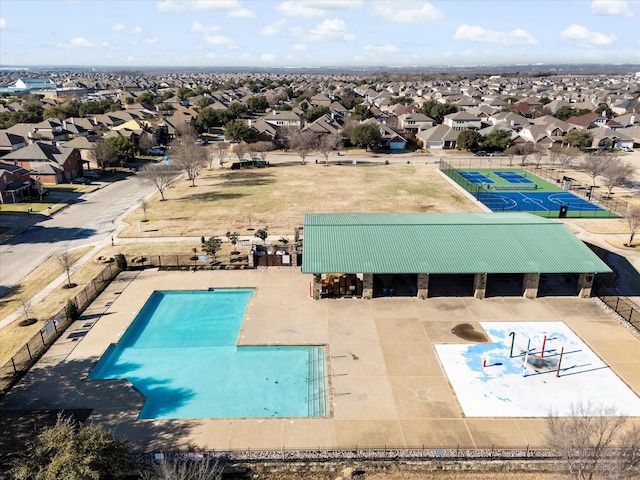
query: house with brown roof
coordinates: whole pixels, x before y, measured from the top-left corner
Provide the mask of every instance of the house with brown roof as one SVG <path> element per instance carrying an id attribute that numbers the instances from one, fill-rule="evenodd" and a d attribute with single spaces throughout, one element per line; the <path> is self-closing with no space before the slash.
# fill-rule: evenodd
<path id="1" fill-rule="evenodd" d="M 57 184 L 67 182 L 74 178 L 79 177 L 82 173 L 82 160 L 79 151 L 75 149 L 43 142 L 35 142 L 25 147 L 0 157 L 0 162 L 6 163 L 21 167 L 29 171 L 30 175 L 39 177 L 40 183 L 50 183 Z"/>
<path id="2" fill-rule="evenodd" d="M 28 145 L 28 141 L 21 135 L 11 133 L 5 130 L 0 130 L 0 156 L 6 154 L 24 147 Z"/>
<path id="3" fill-rule="evenodd" d="M 456 112 L 447 115 L 444 117 L 443 124 L 450 127 L 454 130 L 458 130 L 459 131 L 468 129 L 477 130 L 482 128 L 482 122 L 480 118 L 467 112 Z"/>
<path id="4" fill-rule="evenodd" d="M 32 182 L 28 171 L 20 166 L 12 165 L 0 161 L 0 203 L 15 203 L 24 201 L 30 198 L 30 191 Z"/>
<path id="5" fill-rule="evenodd" d="M 418 133 L 416 137 L 422 148 L 431 149 L 454 149 L 456 146 L 457 138 L 460 132 L 459 130 L 455 130 L 451 127 L 443 124 L 444 125 L 438 125 Z"/>

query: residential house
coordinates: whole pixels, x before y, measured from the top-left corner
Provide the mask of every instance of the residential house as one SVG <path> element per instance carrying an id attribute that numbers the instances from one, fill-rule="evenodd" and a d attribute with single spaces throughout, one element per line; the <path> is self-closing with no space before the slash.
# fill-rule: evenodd
<path id="1" fill-rule="evenodd" d="M 0 161 L 0 204 L 11 203 L 15 203 L 24 201 L 30 198 L 31 181 L 28 170 L 20 166 L 8 164 Z"/>
<path id="2" fill-rule="evenodd" d="M 29 171 L 31 176 L 35 176 L 41 183 L 50 183 L 57 184 L 67 182 L 81 175 L 82 171 L 82 160 L 78 150 L 43 142 L 35 142 L 25 147 L 0 157 L 0 161 L 22 167 Z"/>
<path id="3" fill-rule="evenodd" d="M 480 118 L 467 112 L 457 112 L 446 115 L 444 118 L 443 124 L 450 127 L 455 130 L 459 131 L 468 129 L 477 130 L 482 128 L 482 122 Z"/>
<path id="4" fill-rule="evenodd" d="M 609 128 L 600 127 L 589 130 L 589 133 L 593 135 L 593 139 L 592 148 L 615 148 L 620 149 L 624 147 L 633 148 L 634 142 L 633 138 L 625 134 L 623 130 L 613 130 Z"/>
<path id="5" fill-rule="evenodd" d="M 419 113 L 406 113 L 398 116 L 398 128 L 415 135 L 424 130 L 433 126 L 435 122 L 433 119 L 426 115 Z"/>
<path id="6" fill-rule="evenodd" d="M 455 149 L 457 138 L 460 132 L 459 130 L 455 130 L 451 127 L 443 124 L 444 125 L 438 125 L 418 133 L 416 137 L 422 148 L 431 149 Z"/>
<path id="7" fill-rule="evenodd" d="M 407 139 L 391 128 L 390 126 L 383 122 L 381 122 L 374 118 L 370 118 L 362 122 L 363 124 L 370 123 L 377 125 L 379 127 L 381 135 L 381 147 L 385 149 L 394 150 L 401 150 L 406 149 Z"/>
<path id="8" fill-rule="evenodd" d="M 0 130 L 0 156 L 6 154 L 24 147 L 28 145 L 28 141 L 21 135 L 16 134 L 9 132 L 5 130 Z"/>
<path id="9" fill-rule="evenodd" d="M 282 111 L 274 110 L 266 114 L 262 118 L 265 122 L 274 126 L 278 128 L 281 127 L 288 127 L 301 128 L 303 123 L 302 122 L 302 117 L 297 113 L 293 111 Z"/>

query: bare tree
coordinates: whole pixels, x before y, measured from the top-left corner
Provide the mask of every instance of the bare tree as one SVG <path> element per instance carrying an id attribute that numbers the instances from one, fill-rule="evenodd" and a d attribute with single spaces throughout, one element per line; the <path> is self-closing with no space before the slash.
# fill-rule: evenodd
<path id="1" fill-rule="evenodd" d="M 244 156 L 248 151 L 248 146 L 246 142 L 240 142 L 236 144 L 235 144 L 233 148 L 233 152 L 235 153 L 238 158 L 238 161 L 241 163 L 244 158 Z"/>
<path id="2" fill-rule="evenodd" d="M 550 147 L 548 154 L 549 154 L 549 164 L 553 167 L 558 160 L 562 149 L 561 144 L 555 143 Z"/>
<path id="3" fill-rule="evenodd" d="M 579 149 L 572 147 L 565 147 L 559 149 L 557 160 L 558 160 L 558 164 L 560 168 L 560 171 L 564 171 L 565 167 L 571 164 L 573 160 L 581 155 L 581 153 Z"/>
<path id="4" fill-rule="evenodd" d="M 144 199 L 143 198 L 140 205 L 143 211 L 144 219 L 143 217 L 143 222 L 147 222 L 148 221 L 147 216 L 148 204 L 146 200 Z"/>
<path id="5" fill-rule="evenodd" d="M 617 461 L 618 472 L 618 478 L 628 478 L 635 479 L 640 478 L 640 426 L 635 425 L 623 435 L 619 443 L 619 453 Z"/>
<path id="6" fill-rule="evenodd" d="M 617 156 L 611 156 L 605 167 L 604 172 L 603 170 L 604 183 L 608 190 L 606 195 L 610 196 L 614 187 L 623 185 L 625 181 L 629 179 L 636 171 L 636 167 L 623 161 Z"/>
<path id="7" fill-rule="evenodd" d="M 154 137 L 150 132 L 143 131 L 139 138 L 138 143 L 138 148 L 142 154 L 148 154 L 149 150 L 150 150 L 157 144 Z"/>
<path id="8" fill-rule="evenodd" d="M 535 166 L 536 168 L 540 168 L 540 166 L 547 152 L 546 148 L 539 145 L 536 145 L 532 153 L 535 160 Z"/>
<path id="9" fill-rule="evenodd" d="M 611 157 L 610 155 L 603 151 L 598 151 L 583 156 L 580 166 L 580 168 L 591 176 L 594 188 L 596 185 L 596 178 L 604 173 L 607 165 Z"/>
<path id="10" fill-rule="evenodd" d="M 225 158 L 229 149 L 229 144 L 225 142 L 214 142 L 210 148 L 209 157 L 208 156 L 209 162 L 209 169 L 211 169 L 213 160 L 217 158 L 219 167 L 223 167 Z"/>
<path id="11" fill-rule="evenodd" d="M 256 146 L 256 142 L 249 142 L 251 143 L 247 143 L 247 151 L 250 157 L 250 160 L 254 160 L 254 159 L 258 158 L 258 150 Z"/>
<path id="12" fill-rule="evenodd" d="M 207 158 L 208 154 L 206 149 L 195 145 L 196 137 L 190 136 L 183 136 L 178 144 L 173 148 L 172 163 L 177 167 L 186 172 L 192 187 L 195 187 L 195 180 L 199 172 L 207 163 Z"/>
<path id="13" fill-rule="evenodd" d="M 158 479 L 156 480 L 220 480 L 222 477 L 223 470 L 217 461 L 208 456 L 201 459 L 178 460 L 174 461 L 162 460 L 154 467 L 153 473 L 145 472 L 141 475 L 144 480 Z"/>
<path id="14" fill-rule="evenodd" d="M 30 316 L 32 308 L 32 304 L 30 300 L 24 299 L 20 299 L 20 310 L 25 317 L 26 323 L 30 323 L 31 316 Z"/>
<path id="15" fill-rule="evenodd" d="M 152 163 L 144 165 L 139 171 L 137 176 L 143 184 L 151 185 L 157 188 L 161 195 L 161 201 L 165 201 L 164 192 L 177 177 L 180 171 L 175 167 L 164 162 L 156 164 Z"/>
<path id="16" fill-rule="evenodd" d="M 275 148 L 272 142 L 268 141 L 260 141 L 255 143 L 255 147 L 261 160 L 265 163 L 269 152 L 273 151 Z"/>
<path id="17" fill-rule="evenodd" d="M 70 276 L 70 271 L 73 264 L 70 252 L 66 250 L 61 252 L 56 255 L 56 259 L 66 274 L 67 276 L 67 283 L 66 288 L 72 288 L 76 285 L 71 283 Z"/>
<path id="18" fill-rule="evenodd" d="M 341 141 L 340 137 L 336 134 L 322 136 L 319 140 L 317 146 L 317 150 L 320 155 L 324 157 L 325 161 L 325 165 L 329 166 L 328 165 L 328 158 L 332 151 L 340 145 Z"/>
<path id="19" fill-rule="evenodd" d="M 513 166 L 513 161 L 514 157 L 518 154 L 518 147 L 514 145 L 511 146 L 504 150 L 504 154 L 508 157 L 509 166 Z"/>
<path id="20" fill-rule="evenodd" d="M 625 214 L 625 218 L 628 223 L 630 231 L 630 237 L 628 243 L 624 245 L 627 246 L 632 247 L 634 237 L 640 227 L 640 206 L 631 206 L 626 210 Z"/>
<path id="21" fill-rule="evenodd" d="M 549 446 L 556 451 L 567 465 L 569 472 L 576 480 L 590 480 L 595 475 L 602 475 L 611 468 L 610 460 L 607 456 L 607 449 L 612 445 L 626 421 L 626 417 L 619 414 L 615 407 L 603 406 L 595 407 L 591 403 L 571 405 L 565 416 L 559 416 L 556 412 L 552 412 L 547 418 L 548 433 L 546 437 Z"/>
<path id="22" fill-rule="evenodd" d="M 300 156 L 303 165 L 306 163 L 305 158 L 316 148 L 317 142 L 316 134 L 308 130 L 304 131 L 290 127 L 282 130 L 284 136 L 290 149 L 295 151 Z"/>
<path id="23" fill-rule="evenodd" d="M 101 168 L 105 168 L 118 162 L 118 154 L 112 142 L 101 139 L 99 139 L 94 145 L 92 150 L 89 153 L 89 157 Z"/>
<path id="24" fill-rule="evenodd" d="M 518 151 L 518 152 L 521 156 L 521 166 L 524 166 L 526 162 L 527 157 L 532 153 L 533 153 L 535 149 L 535 145 L 533 143 L 527 142 L 525 142 L 517 145 Z"/>

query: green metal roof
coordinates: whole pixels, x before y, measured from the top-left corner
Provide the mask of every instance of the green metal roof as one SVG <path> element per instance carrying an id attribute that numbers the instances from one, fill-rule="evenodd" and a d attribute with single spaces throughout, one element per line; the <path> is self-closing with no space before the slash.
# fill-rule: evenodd
<path id="1" fill-rule="evenodd" d="M 330 273 L 334 272 L 353 273 L 602 273 L 611 271 L 588 247 L 561 223 L 525 213 L 433 214 L 305 214 L 304 233 L 303 273 Z"/>

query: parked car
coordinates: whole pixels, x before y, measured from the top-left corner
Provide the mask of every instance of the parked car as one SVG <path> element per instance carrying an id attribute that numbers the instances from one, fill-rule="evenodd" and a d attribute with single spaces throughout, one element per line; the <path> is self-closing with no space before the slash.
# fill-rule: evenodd
<path id="1" fill-rule="evenodd" d="M 478 151 L 473 155 L 481 157 L 487 156 L 487 153 L 488 152 L 480 150 L 482 151 Z"/>
<path id="2" fill-rule="evenodd" d="M 84 177 L 77 177 L 75 178 L 70 180 L 70 183 L 75 184 L 83 184 L 85 185 L 91 183 L 90 180 Z"/>
<path id="3" fill-rule="evenodd" d="M 97 179 L 101 176 L 99 174 L 93 171 L 88 171 L 83 173 L 84 177 L 88 179 Z"/>
<path id="4" fill-rule="evenodd" d="M 632 153 L 634 150 L 632 148 L 625 146 L 621 147 L 620 150 L 621 150 L 628 153 Z"/>
<path id="5" fill-rule="evenodd" d="M 162 156 L 165 154 L 164 150 L 163 150 L 159 148 L 155 148 L 148 151 L 148 154 L 151 155 L 158 156 Z"/>

